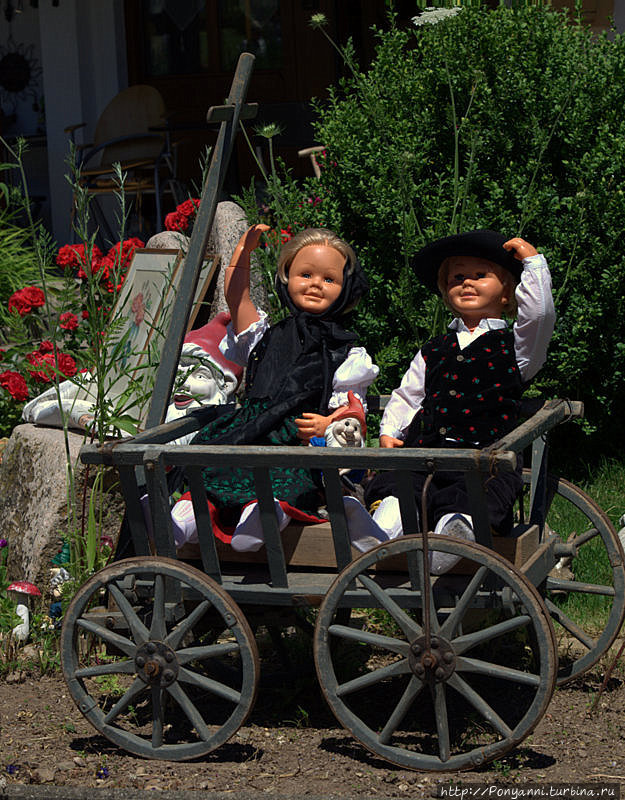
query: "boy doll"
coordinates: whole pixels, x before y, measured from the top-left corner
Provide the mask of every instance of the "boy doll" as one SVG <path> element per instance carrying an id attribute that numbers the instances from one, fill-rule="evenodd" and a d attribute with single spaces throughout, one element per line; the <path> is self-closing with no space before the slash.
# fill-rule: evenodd
<path id="1" fill-rule="evenodd" d="M 555 320 L 550 274 L 545 258 L 521 238 L 508 239 L 495 231 L 477 230 L 440 239 L 422 249 L 414 259 L 414 270 L 421 281 L 433 291 L 439 290 L 445 303 L 456 314 L 447 333 L 428 341 L 416 355 L 385 409 L 380 428 L 380 447 L 439 447 L 484 448 L 510 431 L 518 422 L 522 392 L 544 363 Z M 435 472 L 427 497 L 428 526 L 436 533 L 475 540 L 463 472 Z M 522 462 L 519 457 L 518 470 L 493 476 L 486 484 L 487 506 L 492 529 L 503 536 L 511 529 L 513 503 L 522 486 Z M 393 474 L 382 474 L 375 477 L 365 492 L 368 506 L 381 499 L 372 519 L 392 538 L 401 534 L 401 519 Z M 450 569 L 458 558 L 435 551 L 430 571 L 438 575 Z M 426 476 L 415 472 L 414 487 L 419 499 Z M 517 311 L 517 318 L 511 329 L 502 316 Z"/>

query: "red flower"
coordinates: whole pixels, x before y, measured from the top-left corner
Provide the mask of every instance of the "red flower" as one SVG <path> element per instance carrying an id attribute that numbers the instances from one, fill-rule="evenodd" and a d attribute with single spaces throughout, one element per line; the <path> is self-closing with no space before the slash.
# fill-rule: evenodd
<path id="1" fill-rule="evenodd" d="M 30 286 L 17 291 L 9 298 L 8 307 L 10 312 L 16 311 L 20 316 L 24 316 L 29 313 L 35 308 L 45 305 L 45 296 L 43 292 L 40 288 Z"/>
<path id="2" fill-rule="evenodd" d="M 84 309 L 81 312 L 81 316 L 83 320 L 89 318 L 89 314 L 88 310 Z"/>
<path id="3" fill-rule="evenodd" d="M 111 248 L 107 256 L 114 264 L 119 264 L 124 271 L 131 261 L 136 249 L 145 247 L 145 243 L 136 237 L 133 237 L 117 244 Z"/>
<path id="4" fill-rule="evenodd" d="M 39 352 L 43 354 L 53 352 L 54 346 L 52 342 L 48 340 L 43 340 L 40 344 L 39 348 Z"/>
<path id="5" fill-rule="evenodd" d="M 66 330 L 75 330 L 78 326 L 78 319 L 76 315 L 70 312 L 66 312 L 60 315 L 60 327 Z"/>
<path id="6" fill-rule="evenodd" d="M 53 378 L 56 373 L 54 353 L 42 353 L 35 351 L 26 356 L 27 361 L 34 366 L 41 368 L 36 370 L 28 370 L 33 379 L 39 382 L 47 383 L 52 382 Z M 77 370 L 76 363 L 72 357 L 66 354 L 57 351 L 58 367 L 58 371 L 63 375 L 69 378 L 76 374 Z"/>
<path id="7" fill-rule="evenodd" d="M 87 278 L 83 268 L 86 264 L 85 244 L 76 244 L 74 245 L 66 245 L 60 248 L 57 257 L 57 264 L 66 268 L 78 268 L 78 278 Z M 94 245 L 91 250 L 92 262 L 99 260 L 102 256 L 102 252 L 98 247 Z"/>
<path id="8" fill-rule="evenodd" d="M 21 402 L 28 399 L 28 390 L 26 382 L 22 375 L 13 371 L 6 371 L 0 374 L 0 385 L 9 392 L 9 393 L 16 401 Z"/>
<path id="9" fill-rule="evenodd" d="M 191 225 L 199 207 L 201 201 L 197 198 L 190 198 L 177 206 L 176 210 L 166 215 L 165 220 L 165 226 L 166 230 L 175 231 L 185 233 Z"/>

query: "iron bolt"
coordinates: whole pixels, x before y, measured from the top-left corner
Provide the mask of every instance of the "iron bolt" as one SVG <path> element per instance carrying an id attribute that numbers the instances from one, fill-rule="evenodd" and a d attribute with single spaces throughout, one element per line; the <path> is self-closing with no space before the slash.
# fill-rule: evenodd
<path id="1" fill-rule="evenodd" d="M 165 660 L 170 663 L 174 660 L 174 655 L 171 651 L 167 651 L 165 654 Z"/>
<path id="2" fill-rule="evenodd" d="M 138 656 L 136 659 L 136 663 L 139 668 L 143 667 L 145 663 L 145 658 L 142 656 Z"/>
<path id="3" fill-rule="evenodd" d="M 165 670 L 163 674 L 163 679 L 166 681 L 171 681 L 174 677 L 174 672 L 171 670 Z"/>
<path id="4" fill-rule="evenodd" d="M 443 657 L 444 661 L 449 664 L 453 662 L 454 658 L 454 654 L 450 652 L 446 652 Z"/>
<path id="5" fill-rule="evenodd" d="M 445 675 L 445 670 L 441 667 L 440 667 L 436 669 L 435 673 L 435 677 L 440 680 L 442 680 Z"/>
<path id="6" fill-rule="evenodd" d="M 146 648 L 148 653 L 152 654 L 156 652 L 156 646 L 154 643 L 150 642 L 151 643 L 148 643 Z"/>
<path id="7" fill-rule="evenodd" d="M 115 620 L 112 616 L 108 616 L 106 619 L 106 627 L 110 630 L 114 629 L 115 624 Z"/>
<path id="8" fill-rule="evenodd" d="M 436 662 L 432 655 L 425 655 L 422 659 L 422 663 L 424 667 L 429 668 L 434 666 Z"/>

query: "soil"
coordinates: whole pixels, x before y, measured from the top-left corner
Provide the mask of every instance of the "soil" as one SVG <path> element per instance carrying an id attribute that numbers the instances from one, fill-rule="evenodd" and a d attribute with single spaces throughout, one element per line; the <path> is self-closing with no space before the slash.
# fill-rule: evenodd
<path id="1" fill-rule="evenodd" d="M 455 773 L 412 772 L 385 762 L 368 752 L 334 721 L 312 676 L 295 687 L 287 685 L 260 688 L 258 700 L 250 719 L 229 742 L 210 755 L 192 762 L 156 762 L 128 755 L 99 734 L 77 710 L 60 673 L 49 676 L 13 673 L 0 681 L 0 770 L 7 783 L 116 787 L 165 790 L 197 789 L 224 792 L 264 792 L 275 795 L 331 797 L 412 797 L 435 796 L 441 784 L 485 785 L 551 784 L 596 782 L 625 785 L 625 684 L 621 670 L 610 680 L 593 714 L 590 710 L 609 662 L 607 658 L 590 672 L 556 691 L 547 711 L 531 736 L 518 747 L 494 763 L 471 772 Z"/>

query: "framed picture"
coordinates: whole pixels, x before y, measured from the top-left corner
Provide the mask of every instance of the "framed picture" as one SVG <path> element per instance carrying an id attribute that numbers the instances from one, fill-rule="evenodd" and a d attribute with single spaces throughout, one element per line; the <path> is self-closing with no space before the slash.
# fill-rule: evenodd
<path id="1" fill-rule="evenodd" d="M 125 414 L 141 421 L 147 413 L 154 379 L 175 296 L 172 288 L 180 278 L 181 253 L 178 249 L 136 249 L 111 316 L 110 327 L 112 331 L 107 340 L 109 368 L 104 393 L 118 414 Z M 81 389 L 80 398 L 95 400 L 90 389 Z"/>

